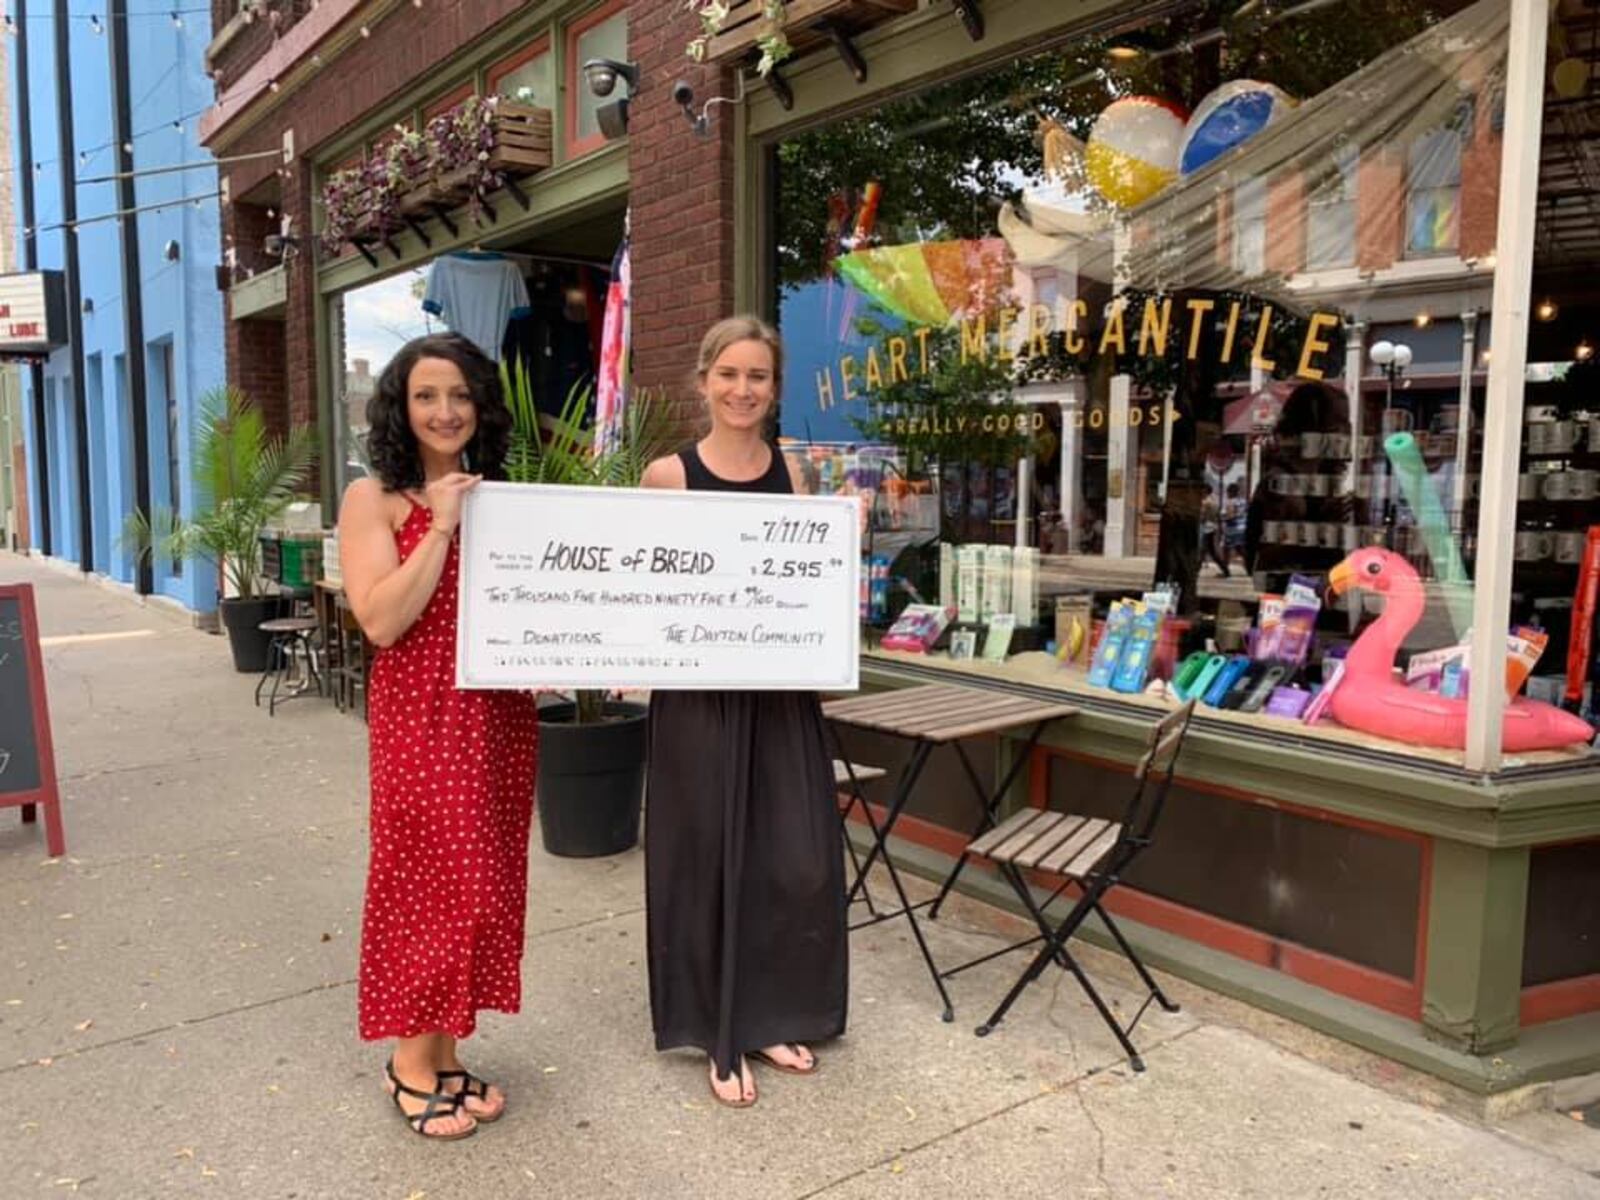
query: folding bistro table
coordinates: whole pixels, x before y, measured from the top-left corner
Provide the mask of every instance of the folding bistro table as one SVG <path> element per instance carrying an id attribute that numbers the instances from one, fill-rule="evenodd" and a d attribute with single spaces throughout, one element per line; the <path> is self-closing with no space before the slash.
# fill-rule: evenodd
<path id="1" fill-rule="evenodd" d="M 943 1020 L 952 1021 L 955 1015 L 946 987 L 917 920 L 917 909 L 932 906 L 929 915 L 932 920 L 970 857 L 965 851 L 950 871 L 934 900 L 911 905 L 886 844 L 934 749 L 944 744 L 953 747 L 981 808 L 969 843 L 997 825 L 997 810 L 1046 728 L 1057 721 L 1077 714 L 1077 707 L 992 690 L 940 684 L 931 684 L 831 701 L 824 705 L 837 758 L 843 765 L 850 798 L 843 811 L 844 818 L 859 803 L 874 843 L 859 864 L 847 895 L 847 903 L 865 895 L 865 879 L 881 856 L 901 906 L 852 925 L 853 930 L 902 916 L 907 920 L 931 978 L 944 1005 Z M 880 824 L 861 792 L 860 770 L 844 751 L 839 728 L 850 727 L 911 741 L 913 751 L 898 776 L 891 804 Z M 987 792 L 967 753 L 962 740 L 983 735 L 1001 735 L 1026 729 L 1025 741 L 993 793 Z"/>

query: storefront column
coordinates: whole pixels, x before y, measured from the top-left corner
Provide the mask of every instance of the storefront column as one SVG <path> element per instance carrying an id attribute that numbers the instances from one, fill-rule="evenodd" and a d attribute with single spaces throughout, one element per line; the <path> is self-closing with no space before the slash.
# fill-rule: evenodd
<path id="1" fill-rule="evenodd" d="M 1498 222 L 1483 457 L 1484 471 L 1479 512 L 1470 670 L 1474 679 L 1499 680 L 1504 676 L 1517 505 L 1517 472 L 1524 412 L 1524 384 L 1542 128 L 1544 75 L 1550 8 L 1549 0 L 1511 0 Z M 1506 699 L 1502 687 L 1474 687 L 1469 691 L 1466 754 L 1467 769 L 1488 772 L 1499 770 L 1502 758 L 1502 722 Z"/>
<path id="2" fill-rule="evenodd" d="M 1459 391 L 1458 425 L 1456 433 L 1456 449 L 1453 473 L 1453 489 L 1450 514 L 1452 536 L 1459 540 L 1464 536 L 1463 515 L 1467 498 L 1473 418 L 1472 406 L 1473 371 L 1475 367 L 1478 315 L 1475 309 L 1461 313 L 1463 331 Z"/>
<path id="3" fill-rule="evenodd" d="M 1110 381 L 1107 422 L 1107 512 L 1105 531 L 1105 555 L 1111 558 L 1131 557 L 1136 553 L 1139 509 L 1137 493 L 1138 440 L 1130 426 L 1132 379 L 1128 374 L 1116 374 Z"/>
<path id="4" fill-rule="evenodd" d="M 1348 493 L 1355 496 L 1364 461 L 1360 445 L 1363 433 L 1362 381 L 1367 327 L 1365 322 L 1358 321 L 1345 325 L 1345 352 L 1344 377 L 1349 409 L 1351 447 L 1349 471 L 1345 486 Z"/>
<path id="5" fill-rule="evenodd" d="M 1429 1036 L 1470 1054 L 1493 1053 L 1517 1040 L 1530 851 L 1525 847 L 1492 849 L 1441 840 L 1434 842 L 1422 1021 Z"/>

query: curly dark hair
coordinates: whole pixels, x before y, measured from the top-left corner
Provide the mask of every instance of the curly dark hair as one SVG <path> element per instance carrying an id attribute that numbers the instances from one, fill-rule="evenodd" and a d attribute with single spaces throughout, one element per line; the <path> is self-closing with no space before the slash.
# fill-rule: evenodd
<path id="1" fill-rule="evenodd" d="M 496 364 L 471 341 L 455 332 L 419 337 L 405 344 L 385 367 L 367 404 L 369 457 L 374 474 L 390 492 L 423 487 L 424 475 L 416 437 L 411 428 L 408 410 L 408 382 L 417 360 L 432 357 L 453 362 L 465 376 L 476 414 L 476 430 L 465 451 L 466 467 L 490 480 L 502 480 L 513 420 L 506 404 Z"/>

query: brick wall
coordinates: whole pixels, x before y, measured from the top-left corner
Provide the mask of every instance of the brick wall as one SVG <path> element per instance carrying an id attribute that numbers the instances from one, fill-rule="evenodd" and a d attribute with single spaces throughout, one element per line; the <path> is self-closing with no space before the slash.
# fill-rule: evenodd
<path id="1" fill-rule="evenodd" d="M 1384 149 L 1363 152 L 1358 169 L 1357 192 L 1358 231 L 1357 264 L 1363 270 L 1380 270 L 1390 267 L 1400 256 L 1404 237 L 1403 225 L 1405 201 L 1405 158 L 1403 152 Z"/>
<path id="2" fill-rule="evenodd" d="M 698 20 L 680 4 L 649 0 L 634 0 L 630 10 L 630 54 L 641 67 L 642 85 L 630 118 L 629 158 L 633 256 L 633 369 L 637 384 L 664 388 L 681 404 L 686 419 L 698 414 L 692 385 L 698 344 L 708 325 L 734 311 L 733 127 L 728 106 L 713 109 L 709 137 L 699 137 L 671 96 L 673 81 L 682 78 L 694 88 L 697 108 L 713 95 L 731 96 L 734 84 L 730 72 L 688 61 L 683 48 L 698 29 Z"/>

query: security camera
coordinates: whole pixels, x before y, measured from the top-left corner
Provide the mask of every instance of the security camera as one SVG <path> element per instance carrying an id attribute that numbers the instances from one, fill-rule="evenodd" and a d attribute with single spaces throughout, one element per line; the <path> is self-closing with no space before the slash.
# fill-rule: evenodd
<path id="1" fill-rule="evenodd" d="M 636 65 L 609 59 L 592 59 L 585 62 L 582 68 L 591 93 L 597 97 L 604 98 L 610 96 L 615 89 L 617 81 L 620 77 L 626 84 L 630 95 L 638 85 L 639 73 Z"/>
<path id="2" fill-rule="evenodd" d="M 688 109 L 692 105 L 694 98 L 693 88 L 685 80 L 678 80 L 673 85 L 671 95 L 673 102 L 683 108 Z"/>

